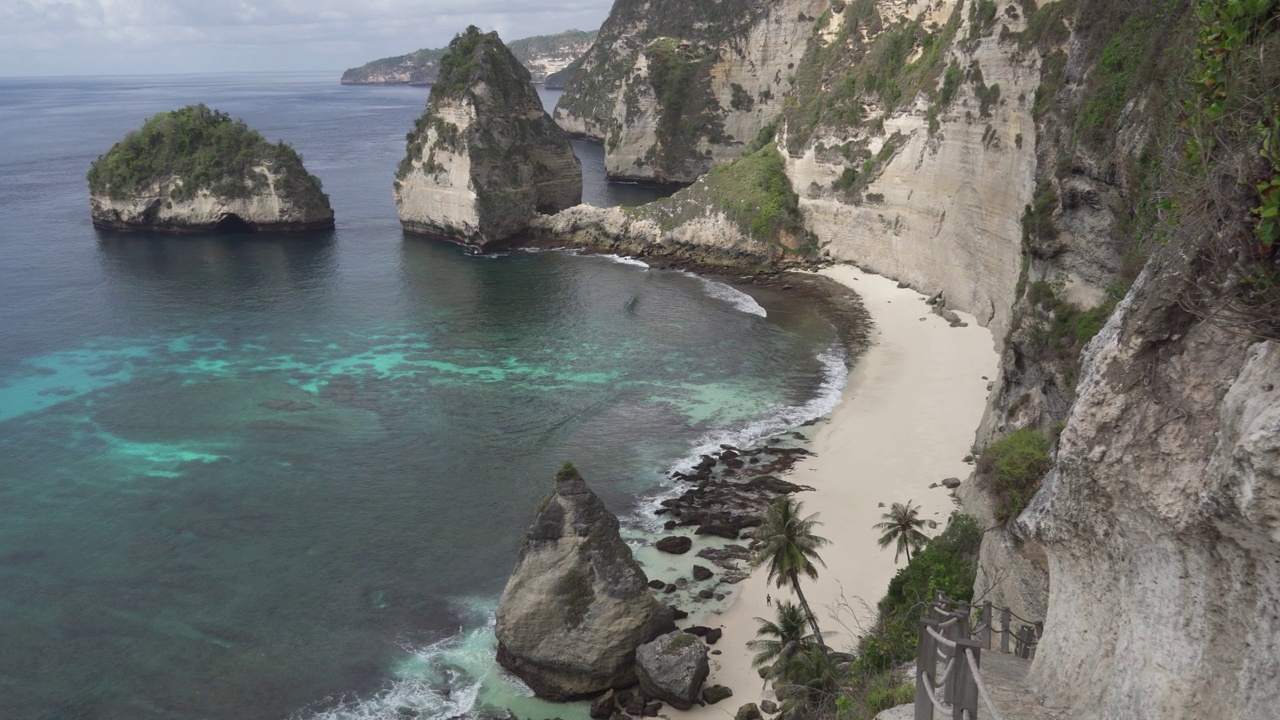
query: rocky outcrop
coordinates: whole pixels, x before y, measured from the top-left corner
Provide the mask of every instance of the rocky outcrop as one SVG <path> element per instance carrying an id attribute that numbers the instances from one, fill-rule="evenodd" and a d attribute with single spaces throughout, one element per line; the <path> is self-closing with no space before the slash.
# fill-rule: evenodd
<path id="1" fill-rule="evenodd" d="M 636 653 L 636 673 L 641 687 L 650 695 L 682 710 L 691 708 L 709 672 L 708 649 L 695 635 L 677 631 L 659 637 L 641 646 Z"/>
<path id="2" fill-rule="evenodd" d="M 674 630 L 670 608 L 658 602 L 649 591 L 646 577 L 619 534 L 619 524 L 572 466 L 566 466 L 556 477 L 555 490 L 539 510 L 521 552 L 520 559 L 504 591 L 497 610 L 498 662 L 525 681 L 538 696 L 558 700 L 579 697 L 636 683 L 635 649 L 659 635 Z"/>
<path id="3" fill-rule="evenodd" d="M 610 178 L 665 183 L 690 183 L 713 167 L 731 162 L 779 112 L 815 20 L 829 8 L 829 0 L 726 0 L 714 3 L 690 3 L 676 0 L 616 1 L 592 48 L 583 57 L 581 69 L 569 83 L 556 109 L 556 120 L 568 131 L 602 140 L 606 150 L 606 167 Z"/>
<path id="4" fill-rule="evenodd" d="M 425 111 L 408 137 L 407 152 L 394 181 L 394 197 L 402 225 L 408 232 L 444 238 L 482 247 L 498 246 L 524 230 L 538 213 L 555 212 L 578 204 L 581 199 L 581 171 L 567 136 L 546 114 L 525 70 L 494 33 L 482 34 L 473 26 L 451 43 Z"/>
<path id="5" fill-rule="evenodd" d="M 517 59 L 528 70 L 534 83 L 546 83 L 548 88 L 557 87 L 562 88 L 571 76 L 570 67 L 576 63 L 590 47 L 596 36 L 595 32 L 571 30 L 559 34 L 525 38 L 511 42 L 508 46 Z M 384 84 L 430 85 L 436 82 L 446 48 L 420 49 L 412 53 L 375 60 L 362 66 L 346 70 L 340 78 L 343 85 Z"/>
<path id="6" fill-rule="evenodd" d="M 242 122 L 200 104 L 156 115 L 94 162 L 88 174 L 92 223 L 97 227 L 111 230 L 181 232 L 280 232 L 333 229 L 335 217 L 318 179 L 306 172 L 300 156 L 287 144 L 271 144 Z"/>
<path id="7" fill-rule="evenodd" d="M 1061 439 L 1056 470 L 1019 522 L 1022 531 L 1045 549 L 1051 580 L 1046 631 L 1032 675 L 1052 697 L 1090 716 L 1141 718 L 1271 718 L 1280 704 L 1280 616 L 1280 390 L 1280 350 L 1274 342 L 1255 342 L 1215 323 L 1201 321 L 1184 310 L 1188 260 L 1163 260 L 1150 268 L 1090 348 L 1077 399 Z"/>

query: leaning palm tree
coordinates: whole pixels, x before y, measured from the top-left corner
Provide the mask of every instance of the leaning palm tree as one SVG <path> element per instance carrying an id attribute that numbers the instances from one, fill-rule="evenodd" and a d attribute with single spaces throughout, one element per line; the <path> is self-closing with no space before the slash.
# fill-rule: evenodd
<path id="1" fill-rule="evenodd" d="M 817 621 L 800 587 L 799 574 L 816 579 L 818 575 L 814 561 L 825 566 L 816 549 L 828 544 L 827 540 L 814 534 L 813 529 L 818 523 L 815 514 L 803 519 L 799 513 L 804 504 L 788 496 L 783 496 L 774 501 L 768 509 L 763 524 L 755 532 L 755 537 L 762 542 L 752 562 L 753 567 L 767 566 L 768 578 L 781 588 L 789 584 L 797 596 L 819 645 L 825 647 Z"/>
<path id="2" fill-rule="evenodd" d="M 905 505 L 901 503 L 894 503 L 889 512 L 881 514 L 884 521 L 873 526 L 876 531 L 885 531 L 878 541 L 879 547 L 883 549 L 896 542 L 895 565 L 901 554 L 905 553 L 909 564 L 911 560 L 911 551 L 921 549 L 929 540 L 920 530 L 927 522 L 919 517 L 920 506 L 913 506 L 909 500 Z"/>
<path id="3" fill-rule="evenodd" d="M 790 602 L 780 601 L 776 608 L 776 618 L 772 621 L 757 617 L 760 626 L 756 633 L 757 639 L 748 642 L 747 647 L 756 652 L 752 662 L 752 667 L 773 666 L 772 675 L 776 675 L 785 669 L 787 662 L 814 642 L 808 624 L 808 618 L 803 608 Z"/>

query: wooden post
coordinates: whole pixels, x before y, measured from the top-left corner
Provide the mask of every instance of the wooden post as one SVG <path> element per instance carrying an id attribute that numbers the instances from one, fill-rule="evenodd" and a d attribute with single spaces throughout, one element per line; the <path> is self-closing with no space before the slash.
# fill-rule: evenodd
<path id="1" fill-rule="evenodd" d="M 1025 659 L 1030 659 L 1032 635 L 1034 631 L 1032 627 L 1028 625 L 1023 625 L 1020 629 L 1019 636 L 1018 657 Z"/>
<path id="2" fill-rule="evenodd" d="M 994 619 L 992 613 L 993 609 L 992 602 L 988 600 L 983 605 L 983 621 L 985 625 L 981 638 L 982 648 L 990 650 L 991 646 L 992 624 Z"/>
<path id="3" fill-rule="evenodd" d="M 918 649 L 916 676 L 915 709 L 914 720 L 934 720 L 934 706 L 925 687 L 924 682 L 932 682 L 936 669 L 936 643 L 928 632 L 930 625 L 929 620 L 922 620 L 920 626 L 920 638 Z"/>
<path id="4" fill-rule="evenodd" d="M 953 720 L 975 720 L 978 716 L 978 707 L 979 695 L 973 673 L 976 668 L 970 667 L 965 651 L 971 650 L 975 660 L 980 663 L 981 646 L 977 641 L 964 639 L 958 642 L 955 650 L 957 655 L 957 664 L 953 672 L 956 683 L 955 691 L 951 701 L 953 706 Z"/>
<path id="5" fill-rule="evenodd" d="M 964 659 L 958 656 L 961 641 L 968 641 L 968 630 L 969 612 L 967 606 L 961 606 L 956 609 L 956 620 L 950 625 L 946 634 L 948 639 L 956 643 L 956 647 L 951 649 L 953 669 L 944 687 L 944 695 L 943 702 L 948 703 L 954 703 L 954 698 L 957 691 L 957 674 Z"/>
<path id="6" fill-rule="evenodd" d="M 1002 608 L 1001 652 L 1007 654 L 1010 652 L 1010 636 L 1011 612 L 1009 607 Z"/>

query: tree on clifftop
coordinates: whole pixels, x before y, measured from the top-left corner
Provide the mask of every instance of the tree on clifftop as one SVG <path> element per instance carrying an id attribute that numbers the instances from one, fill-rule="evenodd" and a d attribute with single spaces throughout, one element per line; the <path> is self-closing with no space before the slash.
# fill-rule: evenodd
<path id="1" fill-rule="evenodd" d="M 894 503 L 889 512 L 882 514 L 883 522 L 874 525 L 873 529 L 885 532 L 878 540 L 879 547 L 883 549 L 896 542 L 895 565 L 901 554 L 905 552 L 908 564 L 911 562 L 911 549 L 918 551 L 927 544 L 929 538 L 920 531 L 927 521 L 918 517 L 920 508 L 909 501 L 905 504 Z"/>
<path id="2" fill-rule="evenodd" d="M 789 583 L 797 596 L 819 645 L 825 647 L 817 621 L 800 587 L 799 577 L 801 573 L 815 580 L 818 576 L 814 561 L 826 567 L 816 550 L 830 542 L 812 532 L 819 522 L 815 520 L 817 514 L 802 519 L 800 512 L 804 504 L 784 495 L 770 505 L 763 525 L 756 530 L 755 537 L 763 542 L 752 562 L 753 567 L 767 566 L 768 578 L 780 588 Z"/>

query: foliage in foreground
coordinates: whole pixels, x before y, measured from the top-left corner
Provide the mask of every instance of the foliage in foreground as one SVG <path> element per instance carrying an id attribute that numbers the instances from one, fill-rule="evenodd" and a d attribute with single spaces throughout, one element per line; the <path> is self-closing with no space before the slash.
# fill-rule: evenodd
<path id="1" fill-rule="evenodd" d="M 854 657 L 833 653 L 821 646 L 805 626 L 802 609 L 788 603 L 778 603 L 775 620 L 758 619 L 761 624 L 758 639 L 751 644 L 757 666 L 767 668 L 766 676 L 776 684 L 782 718 L 813 718 L 838 717 L 844 720 L 869 720 L 882 710 L 911 702 L 915 689 L 893 667 L 915 658 L 919 624 L 933 596 L 940 591 L 957 600 L 971 600 L 982 530 L 971 516 L 954 513 L 945 531 L 928 542 L 893 579 L 884 598 L 879 601 L 877 621 L 861 639 Z"/>
<path id="2" fill-rule="evenodd" d="M 256 168 L 264 166 L 281 176 L 277 188 L 295 203 L 306 205 L 324 201 L 319 180 L 305 171 L 301 156 L 291 147 L 283 142 L 272 144 L 240 120 L 232 120 L 229 115 L 199 104 L 155 115 L 93 163 L 88 174 L 91 192 L 122 200 L 154 183 L 180 177 L 183 183 L 170 193 L 174 200 L 187 200 L 203 189 L 221 196 L 246 197 L 266 187 L 270 180 Z"/>

